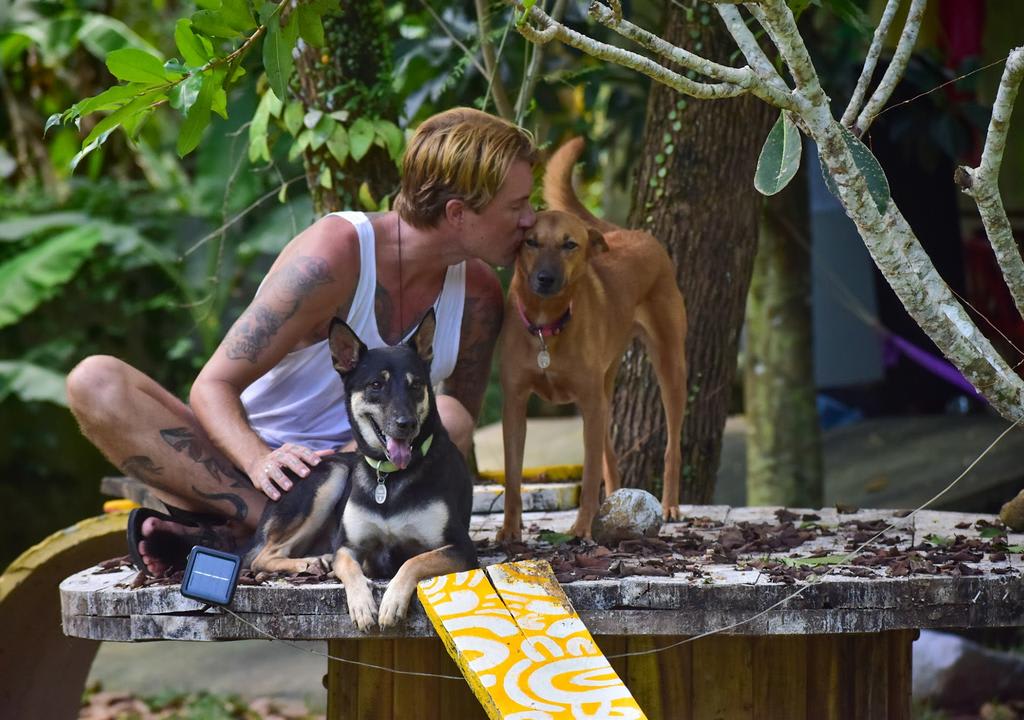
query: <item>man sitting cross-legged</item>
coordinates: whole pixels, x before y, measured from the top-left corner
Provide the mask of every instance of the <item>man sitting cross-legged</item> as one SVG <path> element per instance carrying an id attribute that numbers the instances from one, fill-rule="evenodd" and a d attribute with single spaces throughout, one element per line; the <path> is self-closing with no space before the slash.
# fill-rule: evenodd
<path id="1" fill-rule="evenodd" d="M 402 185 L 392 211 L 380 214 L 342 213 L 325 216 L 290 241 L 278 256 L 253 299 L 195 379 L 188 406 L 138 370 L 111 356 L 86 357 L 68 376 L 69 403 L 84 433 L 116 466 L 145 483 L 170 509 L 173 517 L 150 513 L 130 533 L 145 573 L 157 575 L 183 567 L 188 546 L 197 543 L 231 550 L 250 537 L 268 499 L 278 499 L 293 486 L 283 468 L 305 477 L 323 454 L 351 443 L 340 378 L 334 370 L 326 340 L 331 318 L 342 317 L 371 348 L 401 342 L 433 306 L 438 325 L 430 380 L 441 388 L 437 401 L 439 415 L 456 445 L 467 454 L 487 381 L 492 353 L 502 318 L 501 287 L 491 265 L 509 265 L 535 215 L 529 201 L 536 152 L 530 136 L 516 126 L 476 110 L 457 108 L 426 119 L 410 141 L 404 157 Z"/>

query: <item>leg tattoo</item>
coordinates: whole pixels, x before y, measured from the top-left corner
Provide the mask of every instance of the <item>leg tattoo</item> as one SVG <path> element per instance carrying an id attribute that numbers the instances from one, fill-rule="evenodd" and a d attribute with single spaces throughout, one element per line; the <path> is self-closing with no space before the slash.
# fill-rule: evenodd
<path id="1" fill-rule="evenodd" d="M 245 487 L 249 485 L 248 480 L 244 474 L 228 462 L 213 453 L 206 443 L 196 436 L 194 432 L 188 427 L 161 429 L 160 434 L 163 440 L 177 452 L 186 451 L 192 460 L 204 466 L 209 474 L 221 484 L 226 480 L 232 481 L 229 487 Z"/>

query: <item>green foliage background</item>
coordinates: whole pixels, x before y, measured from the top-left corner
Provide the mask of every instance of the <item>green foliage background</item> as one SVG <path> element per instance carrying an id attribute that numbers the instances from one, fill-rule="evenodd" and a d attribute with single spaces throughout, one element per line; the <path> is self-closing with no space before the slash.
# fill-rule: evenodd
<path id="1" fill-rule="evenodd" d="M 15 0 L 0 16 L 0 424 L 0 569 L 32 543 L 101 509 L 100 477 L 117 473 L 80 434 L 66 406 L 63 377 L 84 357 L 98 353 L 119 356 L 180 396 L 252 294 L 273 258 L 289 239 L 313 221 L 326 191 L 345 206 L 372 210 L 387 207 L 390 191 L 362 182 L 366 156 L 377 149 L 393 163 L 401 154 L 407 129 L 435 111 L 462 104 L 492 109 L 486 81 L 469 57 L 479 49 L 474 2 L 442 3 L 432 12 L 424 2 L 372 2 L 359 6 L 360 13 L 376 13 L 381 36 L 369 39 L 389 49 L 392 62 L 369 84 L 348 49 L 359 29 L 331 21 L 338 3 L 313 0 L 282 4 L 229 0 L 127 2 Z M 588 177 L 585 195 L 623 199 L 630 165 L 630 142 L 642 128 L 646 82 L 620 69 L 605 68 L 563 49 L 547 53 L 538 84 L 521 118 L 543 144 L 584 130 L 591 139 L 589 167 L 606 166 L 601 182 Z M 517 89 L 528 61 L 526 44 L 511 27 L 512 11 L 499 2 L 491 6 L 491 42 L 500 49 L 501 79 Z M 292 71 L 295 37 L 311 47 L 319 43 L 322 62 L 338 69 L 317 90 L 323 106 L 303 107 Z M 482 423 L 498 419 L 501 396 L 491 384 Z"/>

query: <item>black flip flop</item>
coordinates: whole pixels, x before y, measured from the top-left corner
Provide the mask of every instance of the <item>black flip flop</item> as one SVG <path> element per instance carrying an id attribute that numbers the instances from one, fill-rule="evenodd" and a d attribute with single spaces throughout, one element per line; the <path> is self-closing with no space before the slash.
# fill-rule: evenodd
<path id="1" fill-rule="evenodd" d="M 149 576 L 153 575 L 146 566 L 138 548 L 139 542 L 145 540 L 150 553 L 166 564 L 172 572 L 185 569 L 188 555 L 195 544 L 215 544 L 217 539 L 210 528 L 219 525 L 223 525 L 226 521 L 223 517 L 204 513 L 197 513 L 167 506 L 171 514 L 167 514 L 145 507 L 133 509 L 129 515 L 127 527 L 128 551 L 134 565 L 142 573 Z M 144 521 L 151 517 L 191 527 L 202 528 L 196 543 L 178 533 L 159 531 L 143 538 L 141 527 Z"/>

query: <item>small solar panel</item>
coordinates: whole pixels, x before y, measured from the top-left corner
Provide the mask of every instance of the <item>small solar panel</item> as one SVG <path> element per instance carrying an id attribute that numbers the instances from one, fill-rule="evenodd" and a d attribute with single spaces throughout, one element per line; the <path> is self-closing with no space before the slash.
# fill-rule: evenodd
<path id="1" fill-rule="evenodd" d="M 181 595 L 204 602 L 219 605 L 229 605 L 232 599 L 236 588 L 242 560 L 236 555 L 196 545 L 190 553 L 181 587 Z"/>

